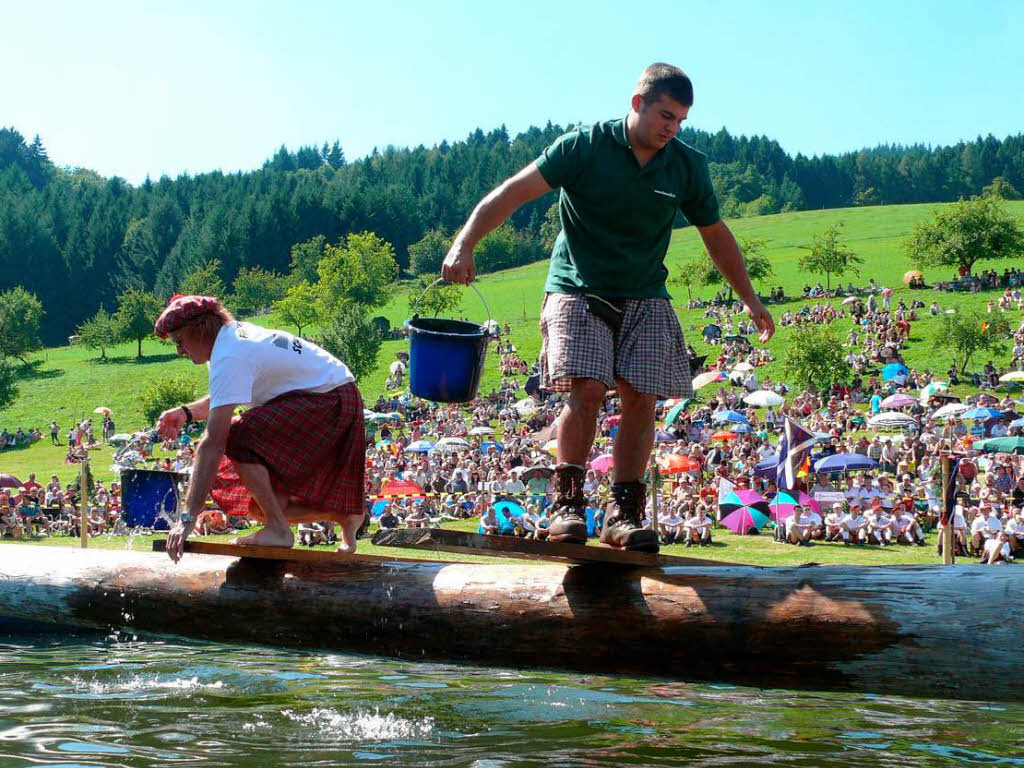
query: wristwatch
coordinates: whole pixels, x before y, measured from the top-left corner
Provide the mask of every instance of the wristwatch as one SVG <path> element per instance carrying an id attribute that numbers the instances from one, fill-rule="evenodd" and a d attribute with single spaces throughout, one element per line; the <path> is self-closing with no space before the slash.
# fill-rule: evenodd
<path id="1" fill-rule="evenodd" d="M 180 515 L 180 522 L 185 523 L 191 522 L 192 518 L 191 514 L 187 511 L 182 511 Z"/>

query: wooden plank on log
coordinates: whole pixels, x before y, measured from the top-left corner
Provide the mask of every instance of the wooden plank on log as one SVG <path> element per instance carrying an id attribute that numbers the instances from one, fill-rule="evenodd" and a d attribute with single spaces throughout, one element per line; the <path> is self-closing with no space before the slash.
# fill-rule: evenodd
<path id="1" fill-rule="evenodd" d="M 226 556 L 249 559 L 255 559 L 343 564 L 352 563 L 419 562 L 439 562 L 422 558 L 394 557 L 340 553 L 320 550 L 277 547 L 266 547 L 244 546 L 226 543 L 186 540 L 184 548 L 185 553 Z M 152 547 L 153 552 L 166 552 L 166 540 L 153 540 Z"/>
<path id="2" fill-rule="evenodd" d="M 603 546 L 592 546 L 533 540 L 510 536 L 497 536 L 435 528 L 413 529 L 381 529 L 372 537 L 374 545 L 508 558 L 563 562 L 578 564 L 595 563 L 634 567 L 695 566 L 731 566 L 735 563 L 621 550 Z"/>

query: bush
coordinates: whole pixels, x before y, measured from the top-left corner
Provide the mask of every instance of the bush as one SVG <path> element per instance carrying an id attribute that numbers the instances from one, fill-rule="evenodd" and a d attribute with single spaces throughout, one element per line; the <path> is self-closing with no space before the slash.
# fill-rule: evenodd
<path id="1" fill-rule="evenodd" d="M 198 387 L 194 379 L 189 374 L 181 373 L 156 382 L 145 389 L 142 395 L 142 411 L 148 425 L 155 425 L 159 416 L 164 410 L 178 405 L 190 403 L 198 397 Z"/>

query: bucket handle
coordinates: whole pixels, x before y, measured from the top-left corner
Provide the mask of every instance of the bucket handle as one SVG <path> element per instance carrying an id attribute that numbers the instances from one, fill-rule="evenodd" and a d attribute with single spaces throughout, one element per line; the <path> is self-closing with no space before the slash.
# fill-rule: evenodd
<path id="1" fill-rule="evenodd" d="M 418 307 L 420 302 L 429 290 L 441 283 L 449 282 L 442 277 L 437 279 L 425 288 L 416 300 L 413 306 L 413 310 L 414 316 L 418 317 Z M 488 316 L 488 321 L 485 327 L 489 330 L 490 323 L 492 319 L 488 304 L 480 292 L 475 285 L 469 285 L 477 294 L 484 306 Z"/>

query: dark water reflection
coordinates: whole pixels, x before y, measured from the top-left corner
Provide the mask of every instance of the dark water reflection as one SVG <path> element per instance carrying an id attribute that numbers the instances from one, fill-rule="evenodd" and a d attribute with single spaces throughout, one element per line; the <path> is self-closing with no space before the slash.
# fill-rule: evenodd
<path id="1" fill-rule="evenodd" d="M 648 679 L 599 677 L 407 663 L 372 658 L 302 653 L 263 648 L 19 629 L 0 622 L 0 766 L 468 766 L 491 768 L 504 766 L 849 765 L 882 766 L 973 764 L 1024 766 L 1024 704 L 908 700 L 858 695 L 792 693 L 710 685 L 688 685 Z"/>

